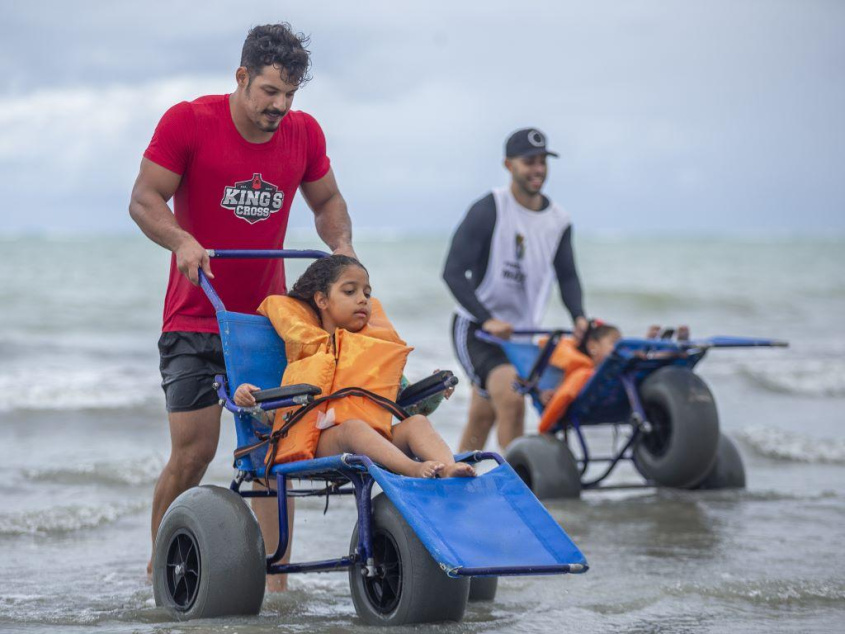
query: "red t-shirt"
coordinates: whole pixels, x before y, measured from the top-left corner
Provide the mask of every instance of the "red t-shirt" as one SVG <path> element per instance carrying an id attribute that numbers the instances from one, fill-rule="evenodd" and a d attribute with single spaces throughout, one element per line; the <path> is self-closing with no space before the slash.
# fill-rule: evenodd
<path id="1" fill-rule="evenodd" d="M 164 114 L 144 155 L 149 160 L 181 176 L 181 182 L 174 196 L 174 214 L 181 228 L 192 234 L 203 247 L 209 249 L 283 249 L 291 203 L 300 184 L 321 179 L 330 169 L 323 131 L 308 113 L 289 111 L 269 142 L 250 143 L 238 133 L 231 116 L 228 95 L 216 95 L 177 104 Z M 266 296 L 285 293 L 284 261 L 280 260 L 212 260 L 213 285 L 228 310 L 254 313 Z M 163 313 L 163 331 L 219 332 L 213 308 L 201 289 L 192 285 L 179 271 L 173 255 Z"/>

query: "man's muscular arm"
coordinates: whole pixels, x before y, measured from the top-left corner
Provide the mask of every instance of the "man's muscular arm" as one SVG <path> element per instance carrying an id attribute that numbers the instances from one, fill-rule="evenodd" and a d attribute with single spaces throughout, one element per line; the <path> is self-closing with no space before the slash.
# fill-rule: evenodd
<path id="1" fill-rule="evenodd" d="M 357 258 L 352 246 L 351 222 L 345 201 L 340 193 L 333 171 L 329 169 L 325 176 L 315 181 L 301 183 L 300 189 L 305 199 L 315 216 L 315 226 L 319 236 L 332 250 L 334 254 L 342 254 Z"/>
<path id="2" fill-rule="evenodd" d="M 131 195 L 129 210 L 130 215 L 147 237 L 175 254 L 177 267 L 195 285 L 199 284 L 197 270 L 201 267 L 207 276 L 213 278 L 207 252 L 190 234 L 181 228 L 167 204 L 177 189 L 181 180 L 181 176 L 144 158 Z"/>

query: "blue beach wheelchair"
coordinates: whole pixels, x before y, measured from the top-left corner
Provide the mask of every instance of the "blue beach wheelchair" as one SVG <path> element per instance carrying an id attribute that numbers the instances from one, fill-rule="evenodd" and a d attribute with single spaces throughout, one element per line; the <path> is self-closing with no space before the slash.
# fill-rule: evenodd
<path id="1" fill-rule="evenodd" d="M 494 597 L 498 576 L 582 573 L 588 569 L 585 557 L 502 457 L 495 453 L 473 452 L 455 456 L 457 461 L 496 463 L 490 470 L 474 478 L 418 479 L 393 474 L 362 455 L 348 454 L 265 467 L 266 446 L 255 448 L 271 430 L 256 416 L 260 412 L 309 404 L 320 391 L 310 385 L 279 387 L 286 364 L 284 344 L 266 317 L 227 311 L 207 278 L 199 271 L 201 285 L 216 311 L 225 358 L 226 375 L 215 377 L 221 404 L 234 415 L 237 443 L 234 479 L 229 488 L 197 486 L 178 496 L 166 513 L 158 530 L 153 567 L 154 601 L 179 620 L 243 614 L 258 614 L 263 600 L 266 575 L 347 570 L 353 602 L 358 616 L 368 624 L 388 625 L 461 620 L 468 600 Z M 289 543 L 287 497 L 354 495 L 358 517 L 348 551 L 335 559 L 294 563 L 280 563 Z M 268 556 L 256 518 L 244 498 L 276 497 L 280 535 L 277 549 Z M 408 407 L 452 386 L 458 380 L 446 372 L 402 390 L 398 405 Z M 327 255 L 318 251 L 228 251 L 209 251 L 212 258 L 315 258 Z M 245 381 L 260 387 L 255 408 L 240 408 L 231 401 L 232 390 Z M 243 483 L 274 480 L 276 489 L 244 490 Z M 310 488 L 288 488 L 293 480 L 310 483 Z M 372 497 L 375 484 L 383 491 Z"/>
<path id="2" fill-rule="evenodd" d="M 709 350 L 717 348 L 784 347 L 787 343 L 770 339 L 719 336 L 689 341 L 626 338 L 618 341 L 613 351 L 600 365 L 570 406 L 548 433 L 521 437 L 508 446 L 506 460 L 540 499 L 578 497 L 583 489 L 659 486 L 689 489 L 741 488 L 745 486 L 745 471 L 739 451 L 731 440 L 720 431 L 715 399 L 707 385 L 693 370 Z M 549 331 L 520 331 L 523 336 L 549 335 L 544 347 L 525 340 L 503 340 L 481 331 L 476 334 L 481 339 L 501 346 L 520 377 L 514 389 L 530 397 L 538 412 L 544 412 L 539 393 L 559 385 L 563 377 L 562 371 L 548 363 L 565 330 Z M 607 455 L 597 455 L 591 452 L 584 429 L 597 426 L 609 426 L 614 430 L 614 449 Z M 631 462 L 644 480 L 642 484 L 609 486 L 603 483 L 624 460 Z"/>

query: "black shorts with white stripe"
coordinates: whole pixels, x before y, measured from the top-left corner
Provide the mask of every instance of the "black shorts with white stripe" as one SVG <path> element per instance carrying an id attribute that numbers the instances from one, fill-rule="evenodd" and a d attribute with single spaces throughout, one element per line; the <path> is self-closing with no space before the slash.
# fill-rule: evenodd
<path id="1" fill-rule="evenodd" d="M 461 365 L 473 384 L 477 387 L 482 395 L 487 398 L 486 385 L 489 374 L 496 367 L 510 363 L 501 347 L 478 339 L 475 334 L 480 328 L 479 324 L 459 315 L 455 314 L 452 323 L 452 341 L 455 352 Z"/>

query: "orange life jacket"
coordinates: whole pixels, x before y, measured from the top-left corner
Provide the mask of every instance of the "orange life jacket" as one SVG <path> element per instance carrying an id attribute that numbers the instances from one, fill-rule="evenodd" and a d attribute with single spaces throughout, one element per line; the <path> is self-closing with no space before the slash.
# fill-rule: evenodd
<path id="1" fill-rule="evenodd" d="M 333 338 L 320 325 L 318 317 L 306 303 L 286 296 L 268 296 L 257 311 L 268 317 L 285 344 L 288 363 L 281 382 L 283 386 L 305 383 L 320 387 L 323 397 L 348 387 L 359 387 L 392 400 L 396 398 L 406 359 L 411 350 L 398 335 L 388 320 L 378 300 L 371 298 L 372 308 L 370 321 L 361 331 L 354 333 L 338 328 Z M 387 439 L 391 438 L 392 414 L 365 397 L 347 396 L 318 405 L 291 427 L 275 448 L 275 455 L 268 461 L 273 464 L 310 459 L 314 457 L 322 428 L 354 419 L 364 420 Z M 278 431 L 285 423 L 284 415 L 295 408 L 277 410 L 272 431 Z"/>
<path id="2" fill-rule="evenodd" d="M 556 425 L 566 412 L 569 407 L 595 372 L 595 365 L 589 357 L 578 350 L 573 339 L 562 339 L 550 357 L 550 364 L 564 370 L 564 377 L 548 404 L 544 407 L 539 426 L 539 432 L 544 433 L 549 431 Z"/>

